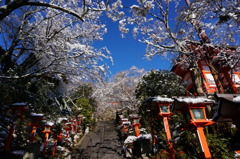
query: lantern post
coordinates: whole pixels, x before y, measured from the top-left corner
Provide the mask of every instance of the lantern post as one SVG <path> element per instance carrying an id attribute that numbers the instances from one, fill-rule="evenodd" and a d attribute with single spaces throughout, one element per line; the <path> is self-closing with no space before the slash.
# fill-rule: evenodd
<path id="1" fill-rule="evenodd" d="M 26 103 L 15 103 L 11 105 L 10 104 L 10 108 L 12 112 L 12 114 L 18 118 L 23 119 L 23 115 L 26 110 L 28 110 L 28 107 Z M 12 122 L 9 128 L 9 131 L 8 136 L 5 143 L 4 148 L 4 150 L 8 151 L 9 150 L 9 146 L 10 146 L 13 135 L 15 124 L 15 122 Z"/>
<path id="2" fill-rule="evenodd" d="M 202 154 L 203 152 L 203 157 L 206 159 L 212 159 L 212 158 L 208 145 L 204 132 L 204 126 L 210 125 L 215 123 L 212 120 L 207 118 L 206 109 L 206 107 L 213 103 L 214 101 L 209 99 L 205 97 L 178 97 L 174 98 L 174 111 L 178 112 L 179 111 L 182 113 L 187 123 L 185 127 L 185 129 L 195 129 L 197 133 L 199 143 L 200 143 Z"/>
<path id="3" fill-rule="evenodd" d="M 130 114 L 129 116 L 132 121 L 132 124 L 135 129 L 135 133 L 136 137 L 140 136 L 139 125 L 140 127 L 140 119 L 141 117 L 137 114 Z"/>
<path id="4" fill-rule="evenodd" d="M 166 135 L 166 139 L 168 146 L 170 157 L 172 159 L 176 158 L 175 157 L 175 151 L 172 144 L 172 140 L 171 133 L 168 120 L 169 120 L 170 116 L 174 115 L 173 114 L 171 111 L 171 104 L 173 103 L 173 99 L 171 98 L 165 98 L 161 97 L 157 96 L 159 97 L 154 97 L 152 98 L 151 107 L 157 107 L 159 110 L 158 117 L 159 115 L 162 119 L 163 117 L 163 122 Z"/>

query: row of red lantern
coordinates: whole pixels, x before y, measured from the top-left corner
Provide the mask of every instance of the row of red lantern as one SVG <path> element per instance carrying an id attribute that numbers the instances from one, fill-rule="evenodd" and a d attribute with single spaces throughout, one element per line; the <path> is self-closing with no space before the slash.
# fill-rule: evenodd
<path id="1" fill-rule="evenodd" d="M 69 138 L 68 137 L 69 132 L 73 132 L 77 133 L 79 131 L 79 127 L 82 123 L 84 117 L 82 116 L 84 115 L 80 115 L 73 119 L 69 120 L 69 122 L 67 118 L 61 118 L 61 121 L 64 125 L 63 129 L 64 129 L 66 134 L 65 138 Z M 29 125 L 32 127 L 30 139 L 30 143 L 34 142 L 35 135 L 37 128 L 42 126 L 42 120 L 43 122 L 44 115 L 42 114 L 31 113 L 29 117 L 31 119 L 31 123 Z M 10 108 L 12 113 L 16 118 L 23 119 L 24 117 L 25 112 L 28 110 L 28 105 L 25 103 L 15 103 L 11 105 L 10 104 Z M 52 130 L 53 125 L 54 127 L 54 123 L 52 122 L 45 122 L 44 126 L 44 130 L 42 131 L 45 135 L 45 139 L 44 140 L 42 154 L 45 154 L 46 149 L 48 140 L 49 139 L 49 135 L 54 133 Z M 15 124 L 15 122 L 12 122 L 10 126 L 8 136 L 5 143 L 4 149 L 5 151 L 9 151 L 9 146 L 10 146 L 13 135 Z M 63 137 L 62 132 L 55 132 L 58 134 L 54 134 L 54 151 L 53 149 L 52 155 L 56 155 L 55 154 L 57 143 L 57 141 L 59 141 L 63 140 Z"/>
<path id="2" fill-rule="evenodd" d="M 45 138 L 43 146 L 42 154 L 44 155 L 46 151 L 48 141 L 50 133 L 51 134 L 53 134 L 54 141 L 54 145 L 52 153 L 52 156 L 54 156 L 56 151 L 57 142 L 63 140 L 64 137 L 68 143 L 69 134 L 70 132 L 74 133 L 78 133 L 79 131 L 79 127 L 82 123 L 83 117 L 84 116 L 80 115 L 76 117 L 78 118 L 73 119 L 61 118 L 58 119 L 60 123 L 65 124 L 63 125 L 63 129 L 65 132 L 65 136 L 63 136 L 63 132 L 62 131 L 58 132 L 53 132 L 52 129 L 54 125 L 54 123 L 50 122 L 45 122 L 44 126 L 44 130 L 42 131 L 45 135 Z M 33 132 L 36 128 L 41 122 L 43 118 L 43 115 L 41 114 L 33 114 L 29 117 L 31 117 L 32 121 L 30 125 L 32 125 L 32 134 L 31 139 L 33 139 L 29 142 L 33 142 L 34 140 L 34 134 Z"/>

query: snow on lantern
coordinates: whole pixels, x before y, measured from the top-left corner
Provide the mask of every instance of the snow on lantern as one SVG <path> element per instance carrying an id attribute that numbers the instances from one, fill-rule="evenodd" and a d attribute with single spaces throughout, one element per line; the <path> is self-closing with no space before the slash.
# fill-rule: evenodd
<path id="1" fill-rule="evenodd" d="M 133 124 L 132 124 L 135 129 L 135 134 L 137 138 L 140 134 L 139 129 L 140 123 L 140 119 L 141 117 L 137 114 L 130 114 L 129 116 L 132 121 Z"/>
<path id="2" fill-rule="evenodd" d="M 168 146 L 170 157 L 171 159 L 175 158 L 175 149 L 174 151 L 173 146 L 171 140 L 172 140 L 171 133 L 169 126 L 169 122 L 168 121 L 170 116 L 174 115 L 173 114 L 171 111 L 171 104 L 173 103 L 173 99 L 171 98 L 160 97 L 158 96 L 159 97 L 154 97 L 152 98 L 151 107 L 156 107 L 159 109 L 159 114 L 157 114 L 163 118 L 164 127 L 166 135 L 166 139 L 168 144 Z"/>
<path id="3" fill-rule="evenodd" d="M 49 134 L 52 133 L 51 128 L 53 127 L 54 123 L 52 122 L 46 122 L 44 125 L 44 131 L 41 132 L 45 133 L 45 137 L 42 154 L 44 155 L 46 151 L 47 143 L 49 138 Z"/>
<path id="4" fill-rule="evenodd" d="M 29 110 L 28 109 L 27 103 L 12 103 L 14 104 L 10 105 L 10 108 L 12 115 L 16 116 L 18 118 L 22 119 L 24 116 L 25 111 Z M 4 150 L 8 151 L 9 149 L 10 144 L 12 139 L 15 125 L 15 122 L 13 122 L 10 124 L 8 136 L 5 143 L 4 148 Z"/>
<path id="5" fill-rule="evenodd" d="M 183 115 L 187 123 L 185 128 L 188 129 L 188 128 L 192 128 L 196 129 L 198 138 L 204 158 L 207 159 L 208 159 L 212 158 L 204 132 L 204 126 L 210 125 L 214 123 L 212 120 L 207 118 L 206 109 L 207 106 L 211 105 L 214 101 L 205 97 L 176 97 L 178 98 L 174 98 L 174 105 L 173 110 L 176 111 L 180 111 Z"/>
<path id="6" fill-rule="evenodd" d="M 64 117 L 60 117 L 62 118 L 58 118 L 58 123 L 65 123 L 63 124 L 67 123 L 68 119 Z"/>
<path id="7" fill-rule="evenodd" d="M 35 135 L 37 127 L 39 127 L 41 123 L 41 122 L 43 119 L 44 115 L 42 114 L 31 113 L 29 117 L 31 118 L 31 123 L 28 125 L 32 126 L 31 137 L 30 138 L 30 142 L 33 142 L 34 140 Z"/>

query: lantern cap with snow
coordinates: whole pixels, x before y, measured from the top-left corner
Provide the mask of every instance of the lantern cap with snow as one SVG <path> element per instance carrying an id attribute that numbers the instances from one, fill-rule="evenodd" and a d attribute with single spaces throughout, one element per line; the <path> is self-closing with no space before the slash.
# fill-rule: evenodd
<path id="1" fill-rule="evenodd" d="M 57 123 L 64 123 L 64 124 L 68 122 L 68 118 L 64 117 L 59 117 L 57 121 Z"/>
<path id="2" fill-rule="evenodd" d="M 187 126 L 194 127 L 210 125 L 214 123 L 212 120 L 208 119 L 206 111 L 206 107 L 211 105 L 214 101 L 203 96 L 198 96 L 200 97 L 174 97 L 173 111 L 182 113 L 186 121 L 189 125 Z"/>
<path id="3" fill-rule="evenodd" d="M 239 117 L 240 111 L 240 94 L 215 94 L 215 96 L 218 101 L 218 111 L 214 114 L 213 119 L 214 121 L 219 122 L 233 122 L 236 126 L 240 126 L 240 115 Z"/>
<path id="4" fill-rule="evenodd" d="M 46 122 L 44 125 L 44 131 L 42 132 L 47 133 L 52 133 L 51 128 L 53 127 L 54 123 L 52 122 Z"/>
<path id="5" fill-rule="evenodd" d="M 34 126 L 39 126 L 40 125 L 42 120 L 43 120 L 44 114 L 31 113 L 29 116 L 31 120 L 31 124 L 29 125 Z"/>

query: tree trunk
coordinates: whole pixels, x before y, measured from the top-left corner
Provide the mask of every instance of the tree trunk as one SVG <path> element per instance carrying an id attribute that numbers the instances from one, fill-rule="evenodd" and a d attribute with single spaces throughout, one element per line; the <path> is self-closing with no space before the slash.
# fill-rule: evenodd
<path id="1" fill-rule="evenodd" d="M 217 72 L 215 68 L 212 64 L 211 62 L 208 63 L 209 67 L 209 68 L 214 80 L 218 90 L 218 93 L 224 93 L 224 88 L 221 82 L 219 77 L 219 73 Z"/>
<path id="2" fill-rule="evenodd" d="M 203 87 L 202 78 L 200 74 L 199 69 L 197 63 L 197 62 L 195 59 L 193 62 L 192 60 L 192 65 L 190 69 L 191 77 L 192 79 L 193 87 L 195 91 L 198 96 L 204 96 L 205 94 L 204 90 L 203 92 Z"/>

